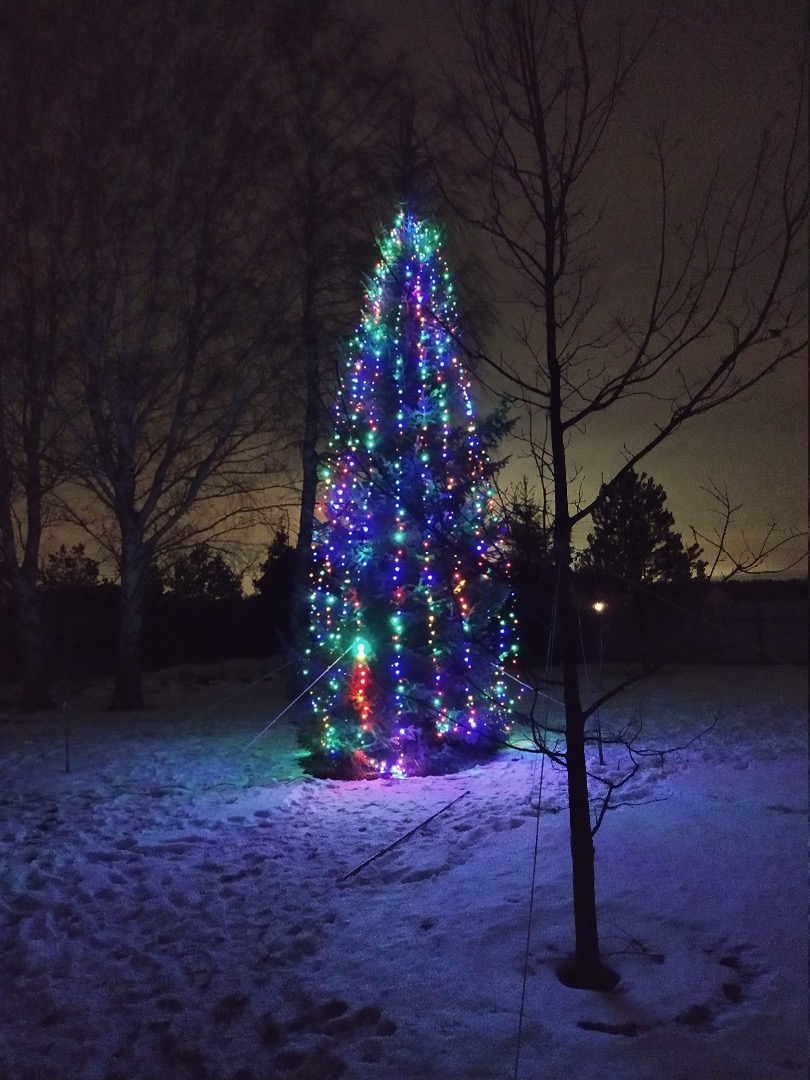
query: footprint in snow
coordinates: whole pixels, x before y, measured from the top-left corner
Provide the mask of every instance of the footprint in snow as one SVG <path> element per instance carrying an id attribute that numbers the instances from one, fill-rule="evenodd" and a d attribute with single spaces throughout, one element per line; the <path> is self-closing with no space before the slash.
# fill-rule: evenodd
<path id="1" fill-rule="evenodd" d="M 763 973 L 764 969 L 751 960 L 744 960 L 741 954 L 741 949 L 727 951 L 717 957 L 717 962 L 725 971 L 721 976 L 721 981 L 717 990 L 709 999 L 692 1005 L 674 1018 L 676 1023 L 685 1026 L 698 1033 L 710 1034 L 716 1030 L 716 1021 L 741 1004 L 747 999 L 749 989 L 757 977 Z M 705 951 L 710 955 L 716 950 L 710 948 Z"/>
<path id="2" fill-rule="evenodd" d="M 365 1063 L 376 1063 L 382 1059 L 384 1052 L 384 1039 L 396 1032 L 396 1025 L 375 1003 L 352 1010 L 347 1002 L 337 997 L 319 1003 L 297 994 L 299 1008 L 292 1019 L 286 1022 L 267 1012 L 258 1022 L 259 1038 L 263 1046 L 275 1053 L 274 1065 L 279 1074 L 292 1080 L 337 1080 L 348 1075 L 349 1064 L 342 1055 L 358 1057 Z M 322 1041 L 313 1047 L 310 1042 L 313 1036 L 320 1036 Z"/>
<path id="3" fill-rule="evenodd" d="M 526 821 L 526 817 L 511 817 L 507 819 L 498 819 L 492 822 L 492 829 L 496 832 L 511 830 L 521 827 Z"/>

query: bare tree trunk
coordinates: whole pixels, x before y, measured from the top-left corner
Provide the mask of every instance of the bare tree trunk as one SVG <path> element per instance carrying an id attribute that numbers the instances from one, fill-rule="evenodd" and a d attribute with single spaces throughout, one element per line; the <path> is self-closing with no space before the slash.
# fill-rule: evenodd
<path id="1" fill-rule="evenodd" d="M 47 688 L 47 676 L 39 600 L 35 585 L 28 581 L 20 567 L 11 572 L 12 589 L 17 617 L 22 659 L 22 708 L 26 711 L 35 711 L 54 708 L 54 702 Z"/>
<path id="2" fill-rule="evenodd" d="M 306 375 L 304 427 L 301 452 L 302 477 L 301 504 L 295 553 L 295 579 L 293 593 L 293 636 L 295 644 L 300 647 L 308 633 L 309 613 L 308 594 L 315 507 L 318 481 L 319 456 L 317 446 L 319 436 L 321 403 L 319 338 L 315 319 L 312 283 L 308 280 L 304 314 L 304 332 Z"/>
<path id="3" fill-rule="evenodd" d="M 549 289 L 546 294 L 547 332 L 550 384 L 549 414 L 555 489 L 555 516 L 554 535 L 557 566 L 557 606 L 560 631 L 562 672 L 564 692 L 566 745 L 566 761 L 575 930 L 575 953 L 558 966 L 557 975 L 565 985 L 586 989 L 611 990 L 619 980 L 619 975 L 602 962 L 599 942 L 595 880 L 595 853 L 592 834 L 586 758 L 585 725 L 579 688 L 579 645 L 571 579 L 572 540 L 567 480 L 567 465 L 560 405 L 560 371 L 557 359 L 556 326 L 553 293 Z"/>
<path id="4" fill-rule="evenodd" d="M 26 503 L 27 525 L 22 560 L 18 556 L 12 509 L 14 502 L 11 465 L 6 450 L 3 416 L 0 411 L 0 551 L 10 577 L 22 657 L 22 706 L 27 712 L 53 708 L 54 703 L 47 690 L 47 684 L 41 624 L 39 599 L 36 588 L 41 527 L 41 483 L 36 468 L 36 447 L 28 454 L 27 471 L 28 487 L 24 495 Z"/>
<path id="5" fill-rule="evenodd" d="M 567 781 L 575 931 L 575 955 L 560 964 L 556 972 L 561 981 L 569 986 L 598 990 L 611 990 L 619 980 L 619 975 L 602 962 L 599 942 L 595 880 L 595 852 L 591 827 L 589 792 L 586 761 L 585 722 L 582 711 L 578 674 L 578 646 L 569 567 L 564 566 L 560 575 L 560 595 L 559 600 L 562 671 L 564 685 Z"/>
<path id="6" fill-rule="evenodd" d="M 300 449 L 301 499 L 295 552 L 292 609 L 293 646 L 303 651 L 308 638 L 310 620 L 309 599 L 314 517 L 319 480 L 320 444 L 326 417 L 325 403 L 335 384 L 335 372 L 329 369 L 327 341 L 341 341 L 351 333 L 366 253 L 373 252 L 373 229 L 366 226 L 388 211 L 391 127 L 401 107 L 402 71 L 379 61 L 380 52 L 365 20 L 342 9 L 352 5 L 322 5 L 317 20 L 308 19 L 299 2 L 280 4 L 283 46 L 278 58 L 286 145 L 286 190 L 284 200 L 288 234 L 292 242 L 290 263 L 299 283 L 295 330 L 296 348 L 303 370 L 294 373 L 299 382 L 294 394 L 302 406 Z"/>
<path id="7" fill-rule="evenodd" d="M 146 583 L 146 568 L 149 562 L 144 557 L 143 549 L 135 550 L 125 539 L 121 567 L 120 607 L 117 640 L 117 665 L 113 695 L 110 706 L 110 711 L 122 711 L 140 709 L 144 707 L 142 683 L 142 646 Z"/>

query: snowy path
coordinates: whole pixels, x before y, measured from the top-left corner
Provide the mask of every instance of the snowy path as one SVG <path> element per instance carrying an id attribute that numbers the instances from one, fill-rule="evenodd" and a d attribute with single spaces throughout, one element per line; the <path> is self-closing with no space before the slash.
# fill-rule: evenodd
<path id="1" fill-rule="evenodd" d="M 414 1080 L 506 1080 L 513 1077 L 539 776 L 538 758 L 513 751 L 460 775 L 395 782 L 339 784 L 301 777 L 290 727 L 279 725 L 247 753 L 239 750 L 273 716 L 282 694 L 264 683 L 203 717 L 199 711 L 256 677 L 255 663 L 153 675 L 153 697 L 162 707 L 144 715 L 116 718 L 97 710 L 99 689 L 74 708 L 70 774 L 65 776 L 62 719 L 0 713 L 0 1033 L 0 1078 L 11 1080 L 100 1080 L 147 1078 Z M 723 703 L 721 722 L 703 743 L 660 764 L 653 759 L 640 777 L 633 806 L 610 813 L 596 840 L 603 947 L 623 976 L 618 994 L 596 995 L 565 989 L 554 978 L 553 962 L 571 946 L 570 884 L 562 777 L 546 766 L 539 830 L 540 852 L 520 1069 L 521 1080 L 769 1080 L 806 1073 L 806 670 L 685 669 L 638 691 L 647 731 L 677 735 L 696 729 Z M 464 792 L 464 797 L 413 836 L 341 883 L 341 876 Z"/>

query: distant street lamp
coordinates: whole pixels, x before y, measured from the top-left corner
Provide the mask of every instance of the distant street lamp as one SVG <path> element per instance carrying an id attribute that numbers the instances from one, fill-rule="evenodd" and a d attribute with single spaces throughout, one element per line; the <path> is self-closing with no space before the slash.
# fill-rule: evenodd
<path id="1" fill-rule="evenodd" d="M 602 688 L 603 641 L 603 614 L 607 606 L 604 601 L 599 600 L 593 603 L 593 609 L 599 616 L 599 677 L 598 684 L 600 693 Z M 600 765 L 604 765 L 603 746 L 601 728 L 601 721 L 598 708 L 595 715 L 597 731 L 597 739 Z"/>

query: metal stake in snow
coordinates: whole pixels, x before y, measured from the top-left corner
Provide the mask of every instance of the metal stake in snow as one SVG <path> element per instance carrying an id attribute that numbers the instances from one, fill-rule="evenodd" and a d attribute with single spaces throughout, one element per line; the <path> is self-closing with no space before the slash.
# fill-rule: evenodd
<path id="1" fill-rule="evenodd" d="M 353 876 L 370 863 L 390 851 L 458 802 L 462 798 L 470 793 L 469 789 L 444 806 L 410 830 L 388 845 L 368 858 L 363 862 L 338 879 L 338 884 Z"/>
<path id="2" fill-rule="evenodd" d="M 67 700 L 62 701 L 62 708 L 64 719 L 65 741 L 65 772 L 67 775 L 70 771 L 70 728 L 68 706 Z"/>

